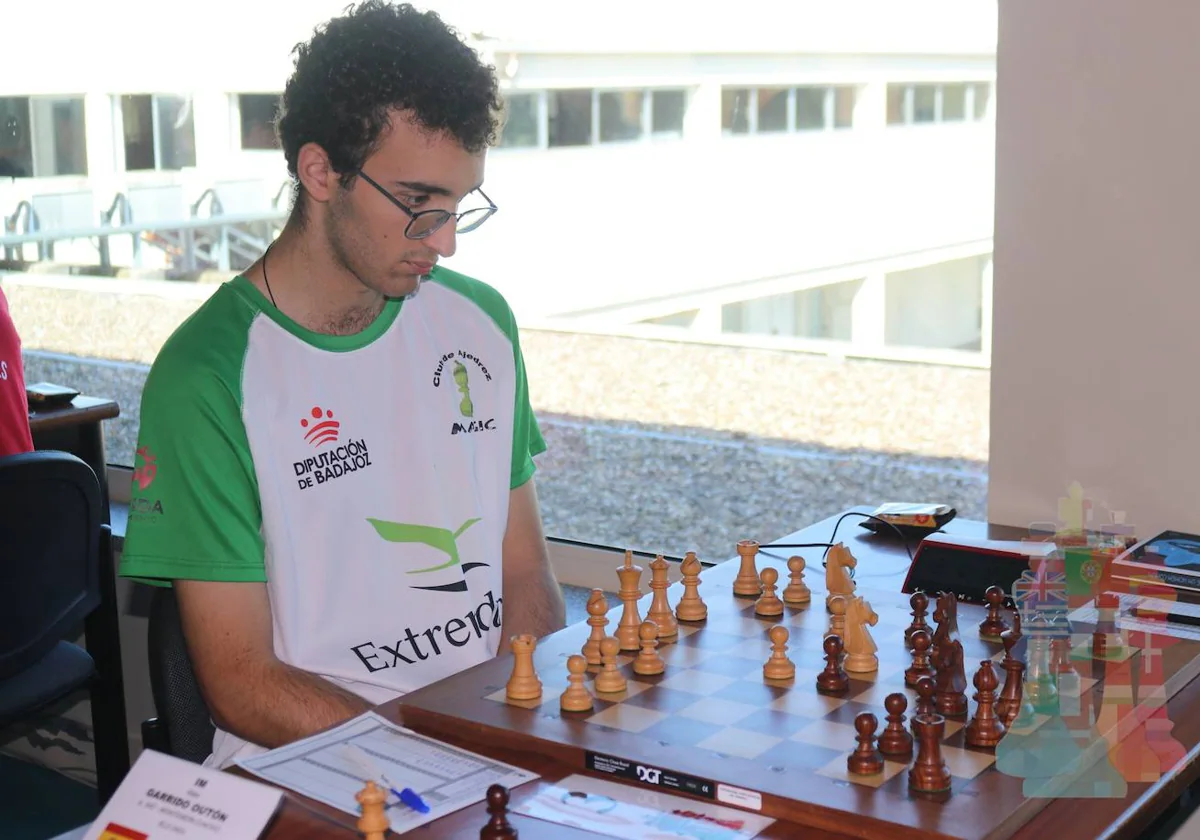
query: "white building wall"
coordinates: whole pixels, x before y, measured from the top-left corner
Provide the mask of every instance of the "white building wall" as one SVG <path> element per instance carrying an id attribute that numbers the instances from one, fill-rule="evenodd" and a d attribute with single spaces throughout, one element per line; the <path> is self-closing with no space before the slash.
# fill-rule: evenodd
<path id="1" fill-rule="evenodd" d="M 886 342 L 890 345 L 975 349 L 980 347 L 982 338 L 980 319 L 984 267 L 990 261 L 986 258 L 969 258 L 891 274 L 886 277 Z"/>

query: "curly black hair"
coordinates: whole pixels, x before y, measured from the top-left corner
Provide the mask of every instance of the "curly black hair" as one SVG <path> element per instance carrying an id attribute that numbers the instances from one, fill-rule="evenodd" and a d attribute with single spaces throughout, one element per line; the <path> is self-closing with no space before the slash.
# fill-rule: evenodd
<path id="1" fill-rule="evenodd" d="M 281 99 L 276 129 L 295 188 L 294 213 L 303 221 L 302 187 L 296 174 L 300 148 L 311 141 L 323 147 L 343 186 L 348 185 L 389 125 L 389 109 L 407 110 L 424 130 L 449 133 L 469 152 L 475 153 L 495 143 L 502 105 L 493 68 L 482 63 L 474 51 L 435 12 L 420 12 L 411 5 L 367 0 L 317 28 L 312 39 L 295 47 L 295 68 Z"/>

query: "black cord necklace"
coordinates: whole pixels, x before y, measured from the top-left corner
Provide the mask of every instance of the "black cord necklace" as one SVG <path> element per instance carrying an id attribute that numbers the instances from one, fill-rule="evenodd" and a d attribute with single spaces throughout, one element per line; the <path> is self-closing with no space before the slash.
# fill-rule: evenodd
<path id="1" fill-rule="evenodd" d="M 263 257 L 262 264 L 262 268 L 265 285 L 273 306 L 278 310 L 269 282 L 267 275 L 267 256 L 271 250 L 271 245 L 268 245 Z"/>

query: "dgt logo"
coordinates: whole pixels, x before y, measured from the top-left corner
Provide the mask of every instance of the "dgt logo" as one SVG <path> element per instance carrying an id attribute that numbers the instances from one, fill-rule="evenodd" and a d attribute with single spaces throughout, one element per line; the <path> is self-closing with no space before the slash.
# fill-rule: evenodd
<path id="1" fill-rule="evenodd" d="M 639 780 L 656 785 L 660 783 L 661 770 L 653 768 L 648 768 L 639 764 L 636 768 L 636 772 Z"/>

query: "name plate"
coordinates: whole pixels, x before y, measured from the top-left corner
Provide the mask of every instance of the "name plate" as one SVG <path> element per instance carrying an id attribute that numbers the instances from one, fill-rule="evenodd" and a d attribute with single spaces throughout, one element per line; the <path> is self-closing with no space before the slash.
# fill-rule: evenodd
<path id="1" fill-rule="evenodd" d="M 142 753 L 90 829 L 83 840 L 189 840 L 196 837 L 211 840 L 252 840 L 259 837 L 278 808 L 282 798 L 282 790 L 150 750 Z"/>

